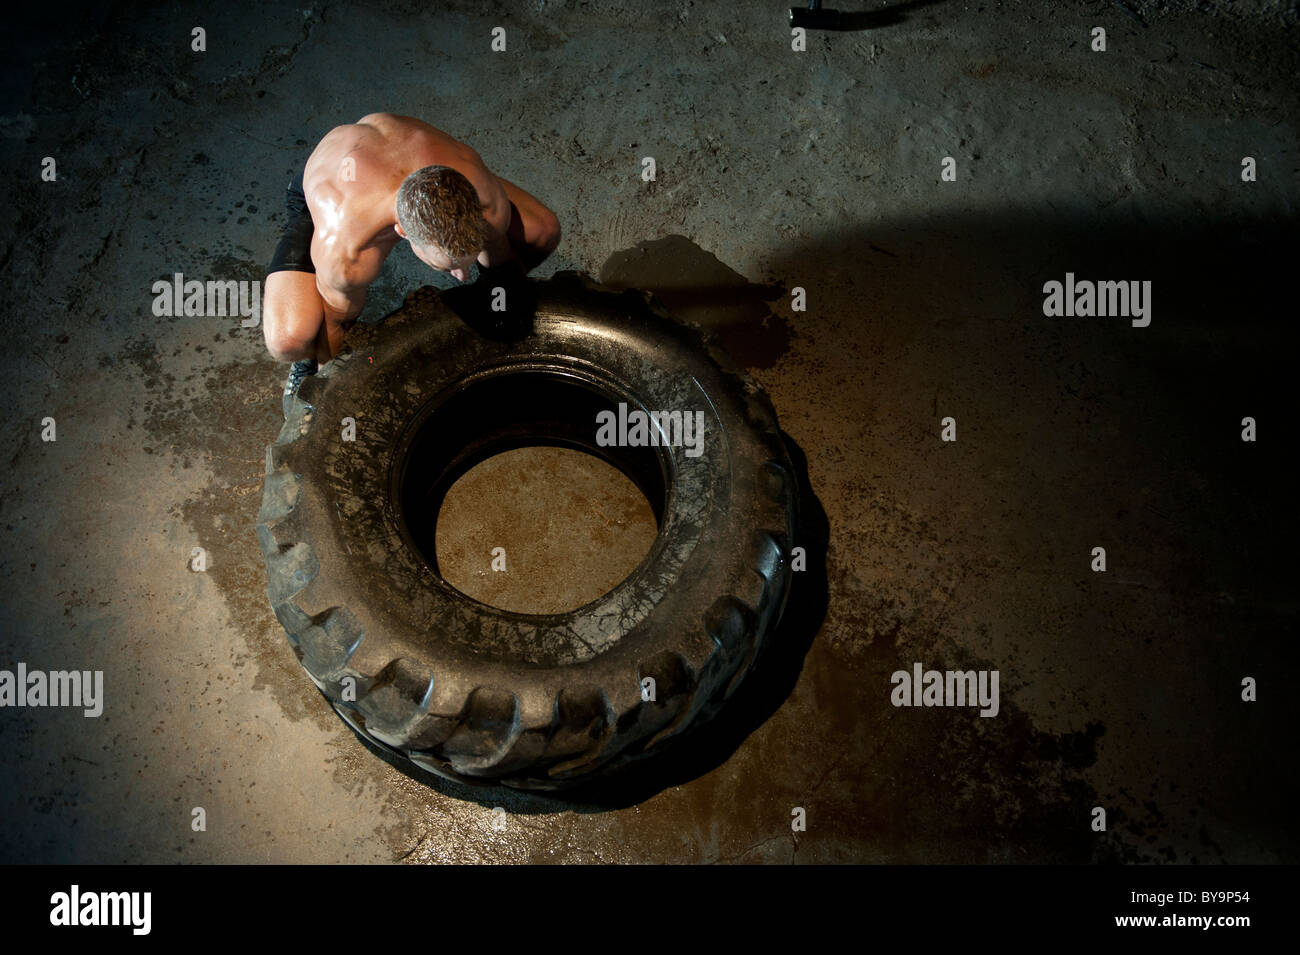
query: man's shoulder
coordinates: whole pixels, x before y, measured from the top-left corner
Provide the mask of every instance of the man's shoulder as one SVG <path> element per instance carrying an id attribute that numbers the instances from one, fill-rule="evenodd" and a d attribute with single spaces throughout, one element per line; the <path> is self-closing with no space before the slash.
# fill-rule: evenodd
<path id="1" fill-rule="evenodd" d="M 411 126 L 418 121 L 411 118 L 384 112 L 377 112 L 363 116 L 351 125 L 356 126 L 370 127 L 382 133 L 394 129 Z"/>
<path id="2" fill-rule="evenodd" d="M 383 112 L 378 112 L 365 115 L 356 121 L 355 126 L 367 127 L 388 138 L 402 139 L 413 137 L 428 138 L 446 144 L 460 145 L 456 139 L 444 131 L 419 118 L 398 114 Z"/>

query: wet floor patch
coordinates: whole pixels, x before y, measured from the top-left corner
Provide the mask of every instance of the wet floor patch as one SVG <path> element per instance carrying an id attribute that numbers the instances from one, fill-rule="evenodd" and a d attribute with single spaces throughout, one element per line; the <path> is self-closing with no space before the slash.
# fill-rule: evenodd
<path id="1" fill-rule="evenodd" d="M 279 428 L 278 390 L 266 361 L 256 370 L 243 361 L 231 361 L 195 371 L 181 379 L 163 369 L 169 364 L 152 341 L 137 338 L 104 362 L 108 368 L 118 364 L 141 379 L 149 395 L 139 406 L 144 453 L 170 456 L 173 467 L 188 469 L 199 465 L 210 469 L 213 478 L 202 493 L 175 505 L 173 513 L 184 521 L 207 554 L 205 574 L 222 595 L 230 620 L 248 647 L 248 655 L 236 660 L 237 667 L 253 664 L 252 689 L 271 691 L 287 717 L 296 721 L 310 716 L 322 726 L 332 726 L 333 715 L 298 690 L 301 673 L 267 601 L 265 569 L 254 531 L 261 498 L 265 449 Z M 193 346 L 201 354 L 206 345 Z"/>

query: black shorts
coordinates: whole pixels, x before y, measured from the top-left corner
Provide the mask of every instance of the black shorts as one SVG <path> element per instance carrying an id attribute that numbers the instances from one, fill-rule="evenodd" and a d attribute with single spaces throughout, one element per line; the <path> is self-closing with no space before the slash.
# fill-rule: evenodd
<path id="1" fill-rule="evenodd" d="M 286 197 L 288 220 L 284 233 L 277 246 L 267 270 L 268 274 L 281 271 L 316 272 L 310 254 L 314 225 L 305 197 L 301 170 L 288 186 Z"/>

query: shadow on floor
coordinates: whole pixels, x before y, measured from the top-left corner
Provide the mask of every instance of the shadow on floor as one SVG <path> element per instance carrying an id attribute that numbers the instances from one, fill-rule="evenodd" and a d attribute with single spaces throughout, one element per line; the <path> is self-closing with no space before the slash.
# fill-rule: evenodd
<path id="1" fill-rule="evenodd" d="M 657 240 L 610 258 L 601 280 L 650 288 L 677 313 L 711 329 L 751 368 L 760 368 L 786 427 L 797 421 L 817 474 L 833 474 L 803 506 L 810 569 L 797 582 L 775 649 L 718 720 L 602 788 L 553 797 L 468 787 L 416 775 L 445 794 L 518 813 L 598 812 L 635 803 L 720 767 L 790 696 L 801 674 L 815 686 L 817 713 L 774 744 L 806 755 L 809 768 L 830 752 L 821 826 L 844 845 L 870 844 L 894 861 L 1256 861 L 1296 857 L 1295 844 L 1277 846 L 1296 769 L 1274 757 L 1286 747 L 1279 702 L 1242 705 L 1238 685 L 1243 674 L 1290 672 L 1295 654 L 1287 637 L 1295 614 L 1290 553 L 1296 528 L 1289 449 L 1296 332 L 1288 287 L 1297 223 L 1281 216 L 1170 214 L 1156 222 L 1030 210 L 870 224 L 791 243 L 774 253 L 762 283 L 750 283 L 681 237 Z M 916 661 L 939 670 L 989 669 L 1004 675 L 999 719 L 938 710 L 899 710 L 890 701 L 890 675 Z M 1084 283 L 1133 282 L 1127 314 L 1045 315 L 1050 281 L 1085 311 Z M 1102 539 L 1110 544 L 1109 577 L 1088 572 L 1088 550 Z M 1091 832 L 1086 820 L 1095 806 L 1107 807 L 1112 837 Z M 960 440 L 947 446 L 938 437 L 943 417 L 953 416 Z M 1042 686 L 1056 687 L 1050 726 L 1042 723 Z M 811 486 L 802 450 L 794 447 L 805 495 Z M 1244 417 L 1254 418 L 1260 438 L 1242 442 Z M 796 286 L 807 294 L 807 313 L 790 308 Z M 1106 287 L 1108 303 L 1123 305 L 1118 287 Z M 1248 834 L 1273 833 L 1268 851 Z"/>
<path id="2" fill-rule="evenodd" d="M 832 6 L 821 7 L 818 3 L 819 9 L 809 10 L 810 4 L 793 4 L 790 8 L 791 25 L 816 30 L 846 32 L 877 30 L 907 22 L 914 13 L 922 8 L 942 4 L 946 0 L 907 0 L 877 10 L 861 11 L 839 10 Z"/>

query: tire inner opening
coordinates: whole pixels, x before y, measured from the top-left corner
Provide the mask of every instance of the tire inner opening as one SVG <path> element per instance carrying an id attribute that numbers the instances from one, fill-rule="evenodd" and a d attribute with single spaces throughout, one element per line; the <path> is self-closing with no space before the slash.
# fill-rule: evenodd
<path id="1" fill-rule="evenodd" d="M 653 547 L 666 504 L 670 459 L 657 447 L 602 447 L 595 444 L 597 414 L 630 400 L 606 387 L 567 372 L 534 369 L 478 376 L 431 403 L 407 430 L 394 471 L 394 489 L 404 534 L 445 583 L 474 600 L 508 612 L 532 615 L 562 614 L 580 608 L 612 590 L 640 564 Z"/>

